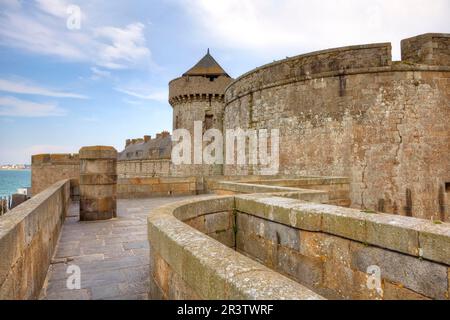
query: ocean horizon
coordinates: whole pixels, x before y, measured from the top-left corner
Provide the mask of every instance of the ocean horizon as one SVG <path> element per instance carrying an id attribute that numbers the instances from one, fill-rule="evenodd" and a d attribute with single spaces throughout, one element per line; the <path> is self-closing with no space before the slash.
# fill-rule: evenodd
<path id="1" fill-rule="evenodd" d="M 31 170 L 23 169 L 21 170 L 0 170 L 0 197 L 8 196 L 16 192 L 18 188 L 31 187 Z"/>

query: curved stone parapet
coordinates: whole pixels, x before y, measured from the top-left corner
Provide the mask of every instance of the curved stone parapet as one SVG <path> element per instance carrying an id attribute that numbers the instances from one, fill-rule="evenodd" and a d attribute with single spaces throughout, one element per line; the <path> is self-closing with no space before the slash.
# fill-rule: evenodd
<path id="1" fill-rule="evenodd" d="M 31 168 L 31 178 L 32 196 L 36 195 L 58 181 L 65 179 L 71 179 L 71 197 L 78 200 L 79 194 L 79 158 L 78 154 L 38 154 L 36 155 L 32 155 Z"/>
<path id="2" fill-rule="evenodd" d="M 151 286 L 150 297 L 154 299 L 268 299 L 323 299 L 322 297 L 303 286 L 275 272 L 255 261 L 242 255 L 183 222 L 204 216 L 211 228 L 223 228 L 216 223 L 223 220 L 223 214 L 232 211 L 234 206 L 234 197 L 207 197 L 202 200 L 186 201 L 164 206 L 153 211 L 148 218 L 148 229 L 150 245 L 151 277 Z M 197 228 L 203 227 L 197 223 Z M 227 244 L 233 245 L 233 242 Z"/>
<path id="3" fill-rule="evenodd" d="M 244 94 L 253 91 L 289 82 L 320 77 L 341 75 L 357 72 L 364 72 L 372 68 L 372 70 L 382 70 L 390 67 L 392 63 L 390 42 L 377 44 L 357 45 L 323 50 L 300 55 L 264 65 L 248 72 L 239 77 L 226 88 L 225 98 L 227 103 Z"/>

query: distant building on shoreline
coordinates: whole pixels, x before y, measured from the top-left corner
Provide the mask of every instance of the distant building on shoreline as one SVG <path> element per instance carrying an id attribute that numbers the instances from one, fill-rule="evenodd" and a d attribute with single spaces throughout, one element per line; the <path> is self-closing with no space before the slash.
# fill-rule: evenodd
<path id="1" fill-rule="evenodd" d="M 27 164 L 16 164 L 10 165 L 12 164 L 9 164 L 5 165 L 0 165 L 0 170 L 29 170 L 31 169 L 31 165 Z"/>

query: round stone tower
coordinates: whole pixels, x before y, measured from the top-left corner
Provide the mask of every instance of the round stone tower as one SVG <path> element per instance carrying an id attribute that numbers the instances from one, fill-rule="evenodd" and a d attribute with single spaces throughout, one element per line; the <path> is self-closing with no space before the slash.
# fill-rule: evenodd
<path id="1" fill-rule="evenodd" d="M 173 129 L 186 129 L 190 132 L 192 139 L 194 136 L 194 122 L 201 122 L 201 127 L 202 135 L 206 130 L 214 128 L 222 131 L 223 127 L 224 99 L 224 93 L 225 89 L 233 80 L 211 55 L 208 48 L 207 54 L 193 67 L 186 72 L 180 77 L 169 82 L 169 102 L 173 108 Z M 183 165 L 173 166 L 172 171 L 176 176 L 191 176 L 218 175 L 222 174 L 223 166 L 219 165 L 194 164 L 194 158 L 192 154 L 192 165 Z"/>

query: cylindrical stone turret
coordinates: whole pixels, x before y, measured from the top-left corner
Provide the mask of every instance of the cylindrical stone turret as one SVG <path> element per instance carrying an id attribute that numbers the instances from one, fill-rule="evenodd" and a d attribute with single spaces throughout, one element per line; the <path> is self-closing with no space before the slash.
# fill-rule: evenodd
<path id="1" fill-rule="evenodd" d="M 117 152 L 115 148 L 107 146 L 92 146 L 81 148 L 79 152 L 80 164 L 80 221 L 104 220 L 116 217 L 116 195 L 117 173 Z"/>

